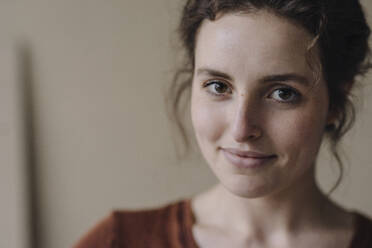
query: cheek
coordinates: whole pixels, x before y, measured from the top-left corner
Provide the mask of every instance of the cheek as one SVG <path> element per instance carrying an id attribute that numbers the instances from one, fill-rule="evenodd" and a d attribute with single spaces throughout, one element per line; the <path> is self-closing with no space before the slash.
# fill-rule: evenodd
<path id="1" fill-rule="evenodd" d="M 301 163 L 307 163 L 312 164 L 316 157 L 323 137 L 325 121 L 322 114 L 321 116 L 315 109 L 310 109 L 307 111 L 298 111 L 286 114 L 286 118 L 280 118 L 284 121 L 275 123 L 275 128 L 271 129 L 276 131 L 272 133 L 272 140 L 276 143 L 276 147 L 286 155 L 287 160 L 296 161 L 296 164 Z"/>
<path id="2" fill-rule="evenodd" d="M 278 132 L 276 133 L 281 136 L 282 136 L 280 140 L 286 140 L 284 139 L 292 140 L 296 143 L 301 142 L 305 142 L 309 140 L 312 140 L 322 135 L 323 124 L 320 120 L 315 118 L 312 116 L 308 116 L 301 114 L 296 113 L 292 116 L 288 116 L 288 118 L 285 118 L 284 123 L 274 123 L 277 127 Z"/>
<path id="3" fill-rule="evenodd" d="M 226 124 L 226 119 L 223 113 L 220 108 L 212 103 L 204 101 L 202 97 L 193 94 L 191 104 L 191 114 L 192 122 L 195 134 L 199 142 L 214 142 L 218 141 L 223 134 Z"/>

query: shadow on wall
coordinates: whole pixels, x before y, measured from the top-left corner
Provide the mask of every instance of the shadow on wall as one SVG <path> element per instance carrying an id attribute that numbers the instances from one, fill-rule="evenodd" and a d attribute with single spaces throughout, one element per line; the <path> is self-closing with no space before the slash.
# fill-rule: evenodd
<path id="1" fill-rule="evenodd" d="M 28 206 L 26 215 L 28 218 L 25 222 L 27 226 L 28 234 L 29 248 L 36 248 L 40 247 L 40 235 L 38 199 L 37 180 L 37 164 L 36 137 L 34 121 L 35 120 L 34 97 L 34 93 L 33 89 L 34 81 L 32 57 L 32 54 L 30 46 L 27 42 L 20 42 L 19 46 L 17 46 L 17 57 L 18 81 L 21 98 L 21 112 L 23 120 L 24 146 L 25 156 L 24 171 L 26 182 L 24 185 L 26 185 L 26 194 Z"/>

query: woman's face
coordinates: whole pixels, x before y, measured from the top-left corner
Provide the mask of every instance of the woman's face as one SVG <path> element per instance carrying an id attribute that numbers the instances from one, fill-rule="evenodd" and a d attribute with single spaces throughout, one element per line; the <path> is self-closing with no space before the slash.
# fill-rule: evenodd
<path id="1" fill-rule="evenodd" d="M 200 27 L 196 42 L 195 57 L 195 66 L 192 89 L 191 114 L 195 134 L 203 155 L 223 186 L 234 194 L 250 198 L 263 196 L 283 190 L 292 184 L 313 176 L 313 168 L 328 118 L 328 97 L 326 83 L 322 80 L 314 84 L 314 76 L 306 58 L 307 49 L 312 39 L 311 35 L 303 28 L 287 20 L 264 11 L 250 14 L 228 14 L 222 15 L 214 21 L 205 20 Z"/>

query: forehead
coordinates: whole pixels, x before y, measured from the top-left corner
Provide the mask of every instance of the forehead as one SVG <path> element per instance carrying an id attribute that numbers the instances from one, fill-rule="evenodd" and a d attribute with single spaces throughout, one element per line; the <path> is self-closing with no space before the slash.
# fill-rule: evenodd
<path id="1" fill-rule="evenodd" d="M 257 11 L 259 12 L 244 14 L 226 14 L 222 15 L 214 21 L 206 20 L 202 23 L 196 40 L 195 59 L 195 67 L 205 66 L 242 76 L 249 74 L 250 77 L 255 76 L 261 76 L 273 73 L 300 73 L 312 75 L 306 57 L 308 48 L 313 38 L 305 29 L 282 17 L 278 16 L 266 11 Z"/>

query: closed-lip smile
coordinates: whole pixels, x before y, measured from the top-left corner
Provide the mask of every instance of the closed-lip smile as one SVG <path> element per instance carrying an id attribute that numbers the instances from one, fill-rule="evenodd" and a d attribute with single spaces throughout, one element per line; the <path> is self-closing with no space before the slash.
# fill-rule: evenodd
<path id="1" fill-rule="evenodd" d="M 232 148 L 221 148 L 222 151 L 226 159 L 232 164 L 239 168 L 247 169 L 250 168 L 256 168 L 261 167 L 267 163 L 267 162 L 276 157 L 276 155 L 272 154 L 268 154 L 260 152 L 254 151 L 248 151 Z"/>
<path id="2" fill-rule="evenodd" d="M 264 153 L 253 151 L 247 151 L 231 148 L 222 148 L 222 150 L 233 154 L 241 157 L 254 158 L 266 158 L 276 156 L 274 155 L 269 155 Z"/>

